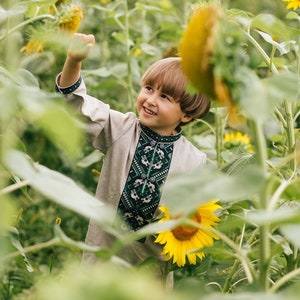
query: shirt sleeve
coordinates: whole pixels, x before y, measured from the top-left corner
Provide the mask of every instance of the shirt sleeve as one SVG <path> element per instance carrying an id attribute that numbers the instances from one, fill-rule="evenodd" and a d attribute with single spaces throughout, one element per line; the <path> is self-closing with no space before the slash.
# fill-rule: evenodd
<path id="1" fill-rule="evenodd" d="M 112 110 L 109 105 L 87 94 L 85 83 L 81 76 L 78 79 L 78 80 L 68 87 L 60 87 L 59 82 L 61 73 L 56 78 L 56 91 L 64 95 L 67 102 L 74 107 L 84 118 L 84 128 L 88 135 L 88 138 L 94 147 L 104 153 L 106 153 L 107 149 L 130 128 L 137 119 L 134 113 L 130 112 L 125 114 L 115 110 Z"/>

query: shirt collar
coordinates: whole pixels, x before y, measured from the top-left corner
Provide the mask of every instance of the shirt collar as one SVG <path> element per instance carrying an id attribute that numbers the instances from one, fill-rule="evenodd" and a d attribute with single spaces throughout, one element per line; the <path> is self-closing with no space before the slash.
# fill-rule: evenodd
<path id="1" fill-rule="evenodd" d="M 140 125 L 142 132 L 146 135 L 151 139 L 152 139 L 158 143 L 172 143 L 176 141 L 181 137 L 182 133 L 182 131 L 180 127 L 177 127 L 176 130 L 177 134 L 168 136 L 158 134 L 149 128 L 144 125 L 140 123 Z"/>

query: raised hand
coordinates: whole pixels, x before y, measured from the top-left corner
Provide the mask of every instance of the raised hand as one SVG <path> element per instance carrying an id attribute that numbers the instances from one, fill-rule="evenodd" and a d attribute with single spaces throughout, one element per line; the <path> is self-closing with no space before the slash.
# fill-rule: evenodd
<path id="1" fill-rule="evenodd" d="M 75 33 L 72 38 L 67 54 L 69 58 L 74 60 L 78 62 L 83 60 L 88 57 L 89 54 L 91 50 L 95 44 L 95 39 L 94 35 L 90 34 L 88 35 L 79 33 Z"/>

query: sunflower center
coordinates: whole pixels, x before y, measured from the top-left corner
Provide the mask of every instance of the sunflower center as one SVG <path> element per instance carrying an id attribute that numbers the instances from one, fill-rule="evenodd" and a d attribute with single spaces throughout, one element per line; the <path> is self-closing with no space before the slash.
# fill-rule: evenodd
<path id="1" fill-rule="evenodd" d="M 176 226 L 172 231 L 173 234 L 176 239 L 181 241 L 190 240 L 197 232 L 198 230 L 199 229 L 191 226 Z M 198 223 L 201 223 L 201 216 L 198 214 L 196 214 L 189 219 L 192 219 L 194 221 Z"/>

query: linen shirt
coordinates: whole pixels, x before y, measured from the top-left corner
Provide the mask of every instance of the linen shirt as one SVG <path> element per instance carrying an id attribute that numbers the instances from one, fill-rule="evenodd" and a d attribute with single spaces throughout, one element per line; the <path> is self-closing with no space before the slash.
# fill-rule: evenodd
<path id="1" fill-rule="evenodd" d="M 79 112 L 85 117 L 86 130 L 91 140 L 93 147 L 101 151 L 105 156 L 98 183 L 95 197 L 106 204 L 109 205 L 116 211 L 125 185 L 141 132 L 141 125 L 136 115 L 132 112 L 122 113 L 118 111 L 111 109 L 109 105 L 87 94 L 86 87 L 83 79 L 78 87 L 74 91 L 65 95 L 67 101 L 78 108 Z M 174 142 L 172 157 L 169 170 L 169 174 L 187 171 L 198 167 L 206 162 L 206 155 L 198 149 L 182 135 Z M 148 235 L 144 243 L 137 241 L 123 248 L 117 255 L 124 259 L 128 262 L 135 265 L 141 262 L 148 257 L 153 256 L 163 261 L 161 254 L 162 246 L 154 243 L 154 237 Z M 111 248 L 116 239 L 101 229 L 91 219 L 86 237 L 86 244 L 93 246 L 100 246 L 104 248 Z M 83 260 L 93 262 L 97 260 L 96 255 L 89 253 L 84 253 Z M 56 80 L 56 85 L 59 91 L 59 74 Z M 164 196 L 162 191 L 162 196 L 160 202 L 162 205 Z"/>

